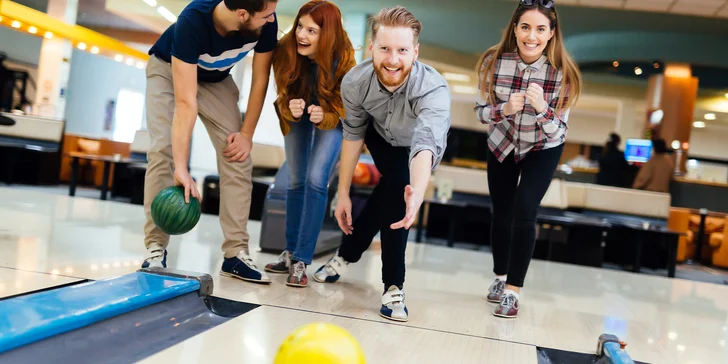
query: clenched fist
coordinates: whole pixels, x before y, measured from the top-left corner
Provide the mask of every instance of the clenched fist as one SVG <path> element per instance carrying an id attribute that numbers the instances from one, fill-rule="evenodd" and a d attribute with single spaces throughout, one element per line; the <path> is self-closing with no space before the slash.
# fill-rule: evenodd
<path id="1" fill-rule="evenodd" d="M 548 106 L 543 93 L 543 88 L 539 85 L 535 83 L 531 83 L 528 88 L 526 92 L 525 97 L 534 108 L 537 113 L 542 113 L 546 108 Z"/>
<path id="2" fill-rule="evenodd" d="M 525 97 L 526 99 L 525 93 L 521 92 L 517 92 L 519 93 L 514 93 L 510 95 L 509 99 L 503 109 L 503 113 L 507 116 L 512 115 L 520 111 L 524 108 L 525 102 Z"/>
<path id="3" fill-rule="evenodd" d="M 305 106 L 305 101 L 302 99 L 293 99 L 289 101 L 289 108 L 294 118 L 300 118 L 303 114 Z"/>
<path id="4" fill-rule="evenodd" d="M 307 110 L 310 116 L 310 121 L 315 124 L 320 124 L 323 120 L 324 114 L 323 110 L 320 106 L 314 105 L 310 105 Z"/>

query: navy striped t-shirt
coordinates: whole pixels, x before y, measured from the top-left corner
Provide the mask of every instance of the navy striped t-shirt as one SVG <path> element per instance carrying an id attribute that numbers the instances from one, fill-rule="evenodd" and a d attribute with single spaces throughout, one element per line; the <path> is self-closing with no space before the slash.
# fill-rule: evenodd
<path id="1" fill-rule="evenodd" d="M 198 65 L 198 81 L 207 82 L 219 82 L 225 79 L 234 65 L 241 60 L 252 50 L 259 53 L 265 53 L 273 50 L 277 43 L 278 24 L 276 15 L 274 21 L 265 24 L 258 39 L 249 39 L 238 33 L 227 36 L 220 35 L 215 28 L 213 20 L 213 10 L 223 0 L 194 0 L 180 13 L 175 24 L 171 25 L 161 36 L 149 51 L 149 55 L 154 55 L 170 63 L 173 56 L 185 62 Z"/>

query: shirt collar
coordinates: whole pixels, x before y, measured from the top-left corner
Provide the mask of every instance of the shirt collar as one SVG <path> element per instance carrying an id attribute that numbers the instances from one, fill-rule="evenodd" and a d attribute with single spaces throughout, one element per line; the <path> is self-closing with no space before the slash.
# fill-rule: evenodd
<path id="1" fill-rule="evenodd" d="M 537 71 L 541 69 L 548 60 L 547 54 L 542 54 L 540 58 L 536 61 L 531 64 L 526 64 L 520 57 L 518 52 L 514 52 L 514 57 L 517 63 L 517 65 L 520 71 L 524 71 L 529 68 L 532 71 Z"/>

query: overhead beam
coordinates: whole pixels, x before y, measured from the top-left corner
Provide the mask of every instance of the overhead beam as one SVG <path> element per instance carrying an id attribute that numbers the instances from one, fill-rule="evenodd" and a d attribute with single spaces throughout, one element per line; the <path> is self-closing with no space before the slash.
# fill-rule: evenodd
<path id="1" fill-rule="evenodd" d="M 123 42 L 137 43 L 142 44 L 154 44 L 160 36 L 158 33 L 149 31 L 142 31 L 130 30 L 107 27 L 93 26 L 87 27 L 92 30 Z"/>
<path id="2" fill-rule="evenodd" d="M 58 37 L 68 40 L 76 47 L 80 46 L 84 49 L 99 55 L 113 58 L 119 54 L 126 55 L 144 62 L 149 59 L 148 55 L 113 38 L 81 26 L 68 24 L 47 14 L 8 0 L 0 0 L 0 14 L 3 18 L 2 26 L 11 26 L 15 29 L 33 34 L 39 37 Z"/>

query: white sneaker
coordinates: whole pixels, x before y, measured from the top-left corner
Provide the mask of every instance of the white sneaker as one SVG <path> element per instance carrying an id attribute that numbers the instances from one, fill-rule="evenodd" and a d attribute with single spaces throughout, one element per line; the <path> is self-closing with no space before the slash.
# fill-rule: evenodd
<path id="1" fill-rule="evenodd" d="M 382 305 L 380 309 L 380 315 L 385 318 L 397 321 L 408 322 L 408 310 L 406 307 L 404 293 L 397 286 L 391 285 L 383 295 L 381 301 L 382 301 Z"/>
<path id="2" fill-rule="evenodd" d="M 141 267 L 144 268 L 157 267 L 162 268 L 166 268 L 166 264 L 167 250 L 157 243 L 151 243 L 147 250 L 147 255 Z"/>
<path id="3" fill-rule="evenodd" d="M 347 268 L 348 262 L 338 255 L 338 249 L 335 254 L 326 264 L 321 267 L 315 272 L 313 276 L 315 281 L 322 283 L 334 283 L 345 273 Z"/>

